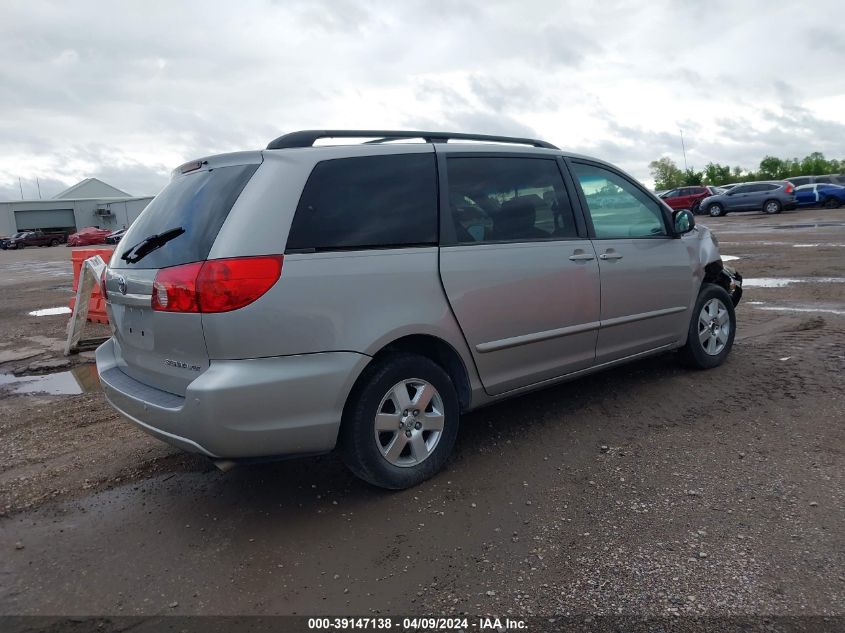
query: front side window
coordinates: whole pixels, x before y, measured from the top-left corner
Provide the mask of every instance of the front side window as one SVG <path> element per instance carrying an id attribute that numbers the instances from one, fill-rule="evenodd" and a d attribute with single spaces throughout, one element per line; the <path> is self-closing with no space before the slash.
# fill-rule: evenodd
<path id="1" fill-rule="evenodd" d="M 575 238 L 577 234 L 572 207 L 557 162 L 553 159 L 496 157 L 456 157 L 447 159 L 449 204 L 458 243 L 472 243 Z"/>
<path id="2" fill-rule="evenodd" d="M 437 192 L 434 153 L 416 153 L 334 159 L 317 163 L 305 186 L 294 216 L 287 244 L 287 251 L 316 251 L 402 247 L 437 244 Z"/>
<path id="3" fill-rule="evenodd" d="M 583 163 L 573 162 L 573 170 L 584 194 L 597 239 L 656 237 L 668 235 L 660 205 L 641 190 L 624 178 L 604 168 Z"/>

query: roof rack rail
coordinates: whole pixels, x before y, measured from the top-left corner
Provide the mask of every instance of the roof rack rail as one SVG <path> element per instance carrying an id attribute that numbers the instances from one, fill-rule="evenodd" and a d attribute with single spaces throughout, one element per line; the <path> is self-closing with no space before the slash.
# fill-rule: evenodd
<path id="1" fill-rule="evenodd" d="M 420 138 L 429 143 L 444 143 L 450 140 L 459 140 L 493 142 L 526 145 L 543 148 L 554 149 L 560 149 L 545 141 L 535 139 L 492 135 L 423 131 L 381 130 L 306 130 L 286 134 L 275 139 L 267 145 L 267 150 L 294 148 L 311 147 L 316 140 L 323 138 L 373 138 L 369 143 L 381 143 L 401 139 L 411 139 Z"/>

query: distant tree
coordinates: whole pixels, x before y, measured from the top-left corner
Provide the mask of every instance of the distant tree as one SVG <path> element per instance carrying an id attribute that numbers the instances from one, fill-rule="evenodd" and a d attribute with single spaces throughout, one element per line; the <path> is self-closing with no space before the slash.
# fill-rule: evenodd
<path id="1" fill-rule="evenodd" d="M 704 172 L 704 182 L 709 185 L 719 185 L 731 182 L 731 171 L 729 166 L 711 162 L 706 165 Z"/>
<path id="2" fill-rule="evenodd" d="M 821 152 L 813 152 L 801 159 L 797 158 L 783 159 L 767 154 L 760 163 L 758 171 L 747 171 L 739 166 L 731 167 L 717 163 L 708 163 L 703 171 L 697 172 L 693 169 L 682 170 L 667 156 L 648 164 L 657 189 L 669 189 L 686 185 L 698 185 L 704 183 L 711 185 L 718 185 L 736 182 L 783 179 L 802 175 L 845 174 L 845 159 L 826 159 Z"/>
<path id="3" fill-rule="evenodd" d="M 773 180 L 785 178 L 789 175 L 789 164 L 782 159 L 772 156 L 767 156 L 761 161 L 757 177 L 762 180 Z"/>
<path id="4" fill-rule="evenodd" d="M 807 156 L 801 161 L 800 166 L 801 171 L 799 175 L 818 175 L 831 173 L 831 167 L 830 162 L 825 159 L 823 154 L 819 152 L 813 152 Z"/>
<path id="5" fill-rule="evenodd" d="M 648 164 L 652 176 L 655 182 L 655 189 L 659 190 L 672 189 L 685 184 L 685 175 L 669 157 L 663 157 Z"/>
<path id="6" fill-rule="evenodd" d="M 703 184 L 704 171 L 695 172 L 693 168 L 689 168 L 682 172 L 683 182 L 682 184 L 688 186 L 695 186 Z"/>

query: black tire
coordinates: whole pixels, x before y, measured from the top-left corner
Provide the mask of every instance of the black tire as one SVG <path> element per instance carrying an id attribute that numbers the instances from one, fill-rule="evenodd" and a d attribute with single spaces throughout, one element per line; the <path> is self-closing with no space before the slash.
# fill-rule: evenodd
<path id="1" fill-rule="evenodd" d="M 460 408 L 456 392 L 449 375 L 438 365 L 426 357 L 408 353 L 400 353 L 373 362 L 364 370 L 346 404 L 344 410 L 339 439 L 340 453 L 345 464 L 355 475 L 373 485 L 392 490 L 406 489 L 418 484 L 434 475 L 444 466 L 453 447 L 458 433 Z M 444 412 L 443 430 L 431 453 L 416 465 L 402 466 L 394 465 L 383 455 L 377 443 L 375 431 L 375 417 L 383 400 L 399 382 L 411 379 L 419 379 L 430 383 L 437 391 L 442 401 Z"/>
<path id="2" fill-rule="evenodd" d="M 708 206 L 707 210 L 709 217 L 720 217 L 725 215 L 724 207 L 718 203 L 713 203 Z"/>
<path id="3" fill-rule="evenodd" d="M 726 290 L 719 286 L 709 283 L 704 283 L 700 291 L 691 317 L 686 344 L 679 351 L 681 362 L 686 366 L 699 369 L 709 369 L 721 365 L 727 357 L 731 350 L 735 335 L 736 327 L 736 320 L 733 302 Z M 716 354 L 711 354 L 706 351 L 700 339 L 700 316 L 705 305 L 713 299 L 720 301 L 723 308 L 727 311 L 730 330 L 723 348 Z"/>
<path id="4" fill-rule="evenodd" d="M 51 239 L 50 246 L 53 247 L 60 245 L 58 244 L 60 243 L 58 239 L 53 239 L 52 241 Z"/>
<path id="5" fill-rule="evenodd" d="M 838 200 L 832 197 L 827 197 L 823 202 L 821 206 L 827 209 L 831 209 L 838 208 L 839 204 Z"/>
<path id="6" fill-rule="evenodd" d="M 771 215 L 778 214 L 782 212 L 782 204 L 777 200 L 771 199 L 764 202 L 762 209 L 763 212 Z"/>
<path id="7" fill-rule="evenodd" d="M 701 208 L 700 200 L 697 200 L 692 206 L 690 210 L 693 215 L 699 215 L 701 212 Z"/>

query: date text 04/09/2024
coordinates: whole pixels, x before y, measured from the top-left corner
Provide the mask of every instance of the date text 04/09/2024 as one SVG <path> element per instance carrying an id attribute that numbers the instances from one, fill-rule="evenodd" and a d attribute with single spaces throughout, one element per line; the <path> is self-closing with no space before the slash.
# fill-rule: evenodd
<path id="1" fill-rule="evenodd" d="M 387 630 L 391 629 L 420 630 L 452 630 L 456 631 L 483 630 L 503 631 L 512 630 L 526 630 L 526 624 L 524 620 L 510 618 L 484 617 L 473 619 L 465 617 L 414 617 L 394 618 L 389 616 L 379 617 L 308 618 L 308 630 Z"/>

